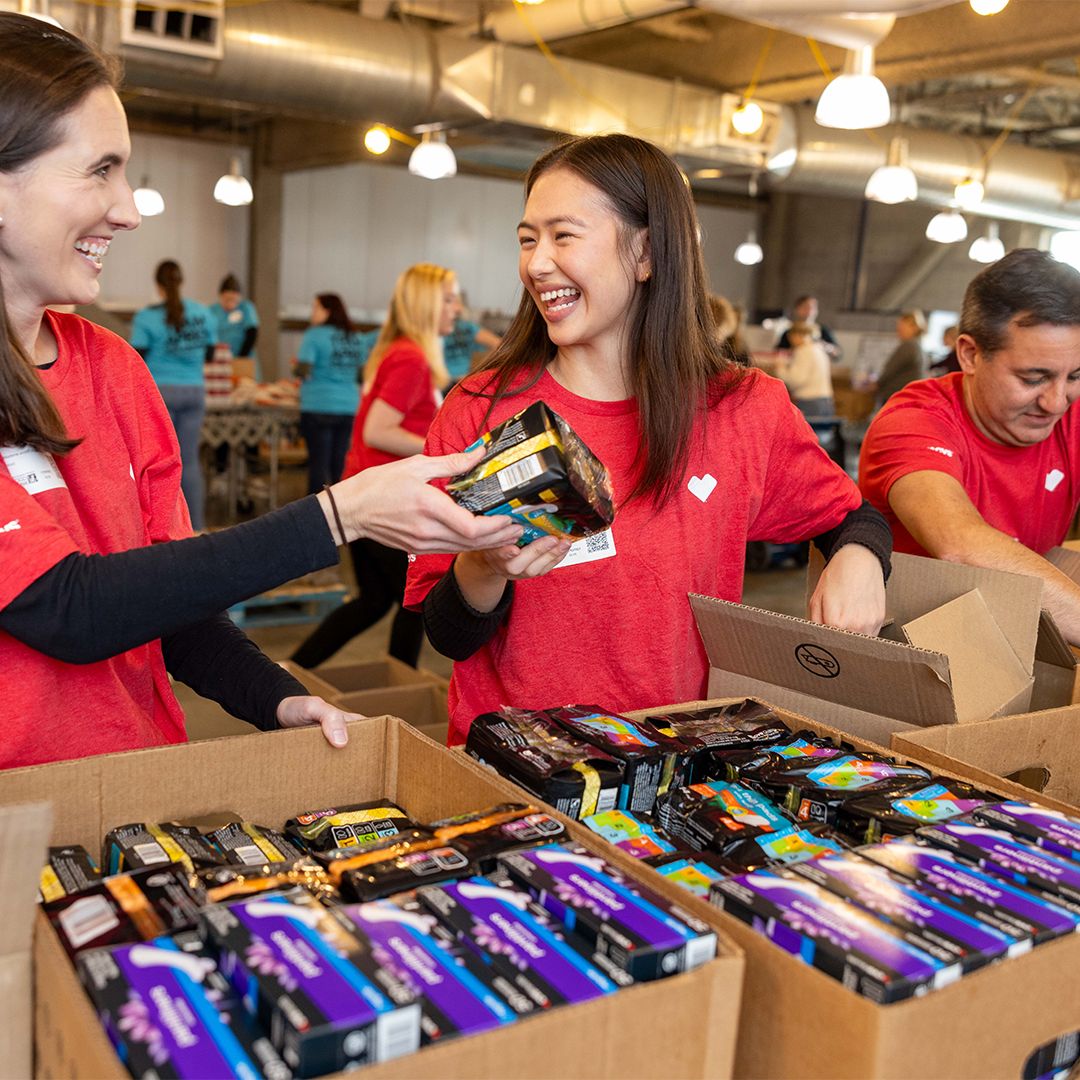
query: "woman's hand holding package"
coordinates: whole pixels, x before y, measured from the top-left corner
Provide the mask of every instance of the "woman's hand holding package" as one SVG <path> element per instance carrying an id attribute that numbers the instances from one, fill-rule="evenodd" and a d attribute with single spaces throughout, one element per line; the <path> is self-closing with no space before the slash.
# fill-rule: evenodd
<path id="1" fill-rule="evenodd" d="M 514 544 L 523 530 L 504 516 L 475 516 L 459 506 L 447 495 L 430 484 L 431 480 L 454 476 L 474 466 L 483 457 L 483 449 L 470 452 L 437 457 L 418 455 L 363 471 L 333 486 L 333 493 L 345 532 L 344 538 L 340 537 L 329 498 L 325 492 L 319 496 L 328 523 L 336 539 L 351 540 L 365 538 L 415 554 L 477 550 Z"/>
<path id="2" fill-rule="evenodd" d="M 813 622 L 860 633 L 876 635 L 885 619 L 885 587 L 881 565 L 878 559 L 868 548 L 849 543 L 839 549 L 829 561 L 810 600 L 809 617 Z"/>

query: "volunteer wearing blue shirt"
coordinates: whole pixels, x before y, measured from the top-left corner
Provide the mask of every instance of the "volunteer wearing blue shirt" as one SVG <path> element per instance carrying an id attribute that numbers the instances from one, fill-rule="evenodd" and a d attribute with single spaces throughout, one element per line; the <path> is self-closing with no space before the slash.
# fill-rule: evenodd
<path id="1" fill-rule="evenodd" d="M 255 345 L 260 324 L 256 308 L 252 302 L 243 298 L 241 284 L 235 275 L 229 274 L 223 280 L 219 288 L 219 302 L 210 306 L 209 310 L 215 322 L 218 342 L 226 344 L 235 359 L 252 359 L 255 364 L 255 379 L 261 381 L 261 371 Z"/>
<path id="2" fill-rule="evenodd" d="M 489 350 L 499 344 L 502 338 L 476 323 L 459 317 L 455 320 L 454 329 L 443 338 L 444 362 L 453 382 L 457 382 L 470 372 L 473 353 Z"/>
<path id="3" fill-rule="evenodd" d="M 308 449 L 309 465 L 309 492 L 314 493 L 340 479 L 360 398 L 359 376 L 371 347 L 366 336 L 356 333 L 340 296 L 331 292 L 316 295 L 312 306 L 311 325 L 302 338 L 297 356 L 297 373 L 301 379 L 300 408 L 301 431 Z"/>
<path id="4" fill-rule="evenodd" d="M 182 272 L 177 262 L 166 260 L 158 265 L 154 277 L 163 302 L 147 307 L 135 314 L 132 326 L 131 344 L 144 358 L 161 394 L 175 430 L 180 449 L 182 468 L 181 486 L 187 502 L 193 528 L 198 532 L 204 529 L 204 487 L 199 455 L 200 436 L 205 410 L 204 364 L 211 354 L 216 340 L 216 329 L 209 310 L 202 305 L 181 296 Z"/>

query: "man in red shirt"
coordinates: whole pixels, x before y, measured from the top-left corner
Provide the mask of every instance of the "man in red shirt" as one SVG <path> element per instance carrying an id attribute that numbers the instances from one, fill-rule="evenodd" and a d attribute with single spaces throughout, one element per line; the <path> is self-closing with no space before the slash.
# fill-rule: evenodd
<path id="1" fill-rule="evenodd" d="M 1050 548 L 1063 541 L 1080 503 L 1080 378 L 1080 272 L 1042 252 L 1020 248 L 976 275 L 965 293 L 956 350 L 961 372 L 913 383 L 892 397 L 873 421 L 863 444 L 859 471 L 862 494 L 887 517 L 893 529 L 896 550 L 1038 577 L 1045 582 L 1043 601 L 1070 642 L 1080 644 L 1080 587 L 1043 557 Z"/>

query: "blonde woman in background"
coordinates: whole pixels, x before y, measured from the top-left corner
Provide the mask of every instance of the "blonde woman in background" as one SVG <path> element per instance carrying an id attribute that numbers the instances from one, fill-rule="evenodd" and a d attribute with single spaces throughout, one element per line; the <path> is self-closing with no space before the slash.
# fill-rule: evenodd
<path id="1" fill-rule="evenodd" d="M 450 270 L 423 262 L 404 271 L 397 281 L 388 313 L 364 370 L 363 392 L 342 477 L 349 477 L 370 468 L 420 454 L 449 378 L 443 358 L 441 338 L 452 330 L 460 306 L 456 278 Z M 422 616 L 401 606 L 408 564 L 407 554 L 364 538 L 349 545 L 361 595 L 330 614 L 291 657 L 302 666 L 313 667 L 329 658 L 351 639 L 379 621 L 397 604 L 399 609 L 392 625 L 389 654 L 415 668 L 424 637 Z"/>

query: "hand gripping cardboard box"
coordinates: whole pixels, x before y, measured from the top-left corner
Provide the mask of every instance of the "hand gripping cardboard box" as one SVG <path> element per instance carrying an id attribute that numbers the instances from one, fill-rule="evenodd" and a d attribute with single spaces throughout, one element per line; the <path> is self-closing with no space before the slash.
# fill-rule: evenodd
<path id="1" fill-rule="evenodd" d="M 887 746 L 892 732 L 971 721 L 1072 703 L 1077 661 L 1052 620 L 1040 607 L 1042 585 L 1038 579 L 896 554 L 887 591 L 889 621 L 882 636 L 876 638 L 821 626 L 804 620 L 696 595 L 689 597 L 711 665 L 709 696 L 755 696 Z"/>
<path id="2" fill-rule="evenodd" d="M 433 820 L 505 800 L 505 790 L 493 774 L 429 740 L 399 720 L 385 717 L 351 724 L 349 746 L 337 752 L 326 745 L 319 730 L 295 730 L 180 745 L 0 773 L 0 806 L 46 799 L 53 805 L 53 840 L 82 844 L 93 851 L 111 826 L 135 820 L 165 820 L 227 809 L 257 821 L 280 822 L 300 808 L 386 796 L 404 805 L 421 820 Z M 433 1045 L 413 1055 L 364 1069 L 370 1080 L 530 1077 L 728 1077 L 731 1073 L 742 980 L 742 955 L 721 931 L 718 957 L 693 971 L 653 983 L 642 983 L 595 1001 L 545 1012 L 492 1032 Z M 121 1080 L 125 1075 L 50 925 L 38 916 L 34 946 L 36 1075 Z M 5 915 L 29 919 L 31 898 L 4 889 Z M 573 838 L 598 852 L 601 843 L 584 827 L 573 825 Z M 45 853 L 24 852 L 36 876 Z M 663 888 L 675 903 L 684 897 L 680 889 L 663 880 Z M 714 928 L 725 921 L 720 913 L 707 909 L 707 920 Z M 18 1000 L 4 1002 L 9 1020 L 18 1017 Z"/>
<path id="3" fill-rule="evenodd" d="M 720 912 L 724 928 L 745 950 L 747 962 L 735 1064 L 736 1078 L 894 1080 L 941 1078 L 945 1080 L 1018 1080 L 1030 1055 L 1040 1047 L 1080 1030 L 1080 934 L 1042 945 L 1025 955 L 985 967 L 927 995 L 883 1007 L 846 989 L 842 984 L 783 951 L 735 918 Z M 858 750 L 890 754 L 882 745 L 849 734 L 824 723 L 780 709 L 779 714 L 793 729 L 806 728 L 853 745 Z M 667 705 L 625 714 L 635 720 L 657 712 L 696 709 L 730 702 L 732 698 Z M 682 904 L 695 914 L 704 915 L 709 905 L 686 892 Z M 612 863 L 633 858 L 611 845 L 603 854 Z M 663 878 L 650 869 L 642 867 L 651 886 Z M 938 774 L 964 779 L 963 771 L 938 770 Z M 521 790 L 503 779 L 508 794 Z M 916 765 L 927 762 L 898 755 Z"/>

